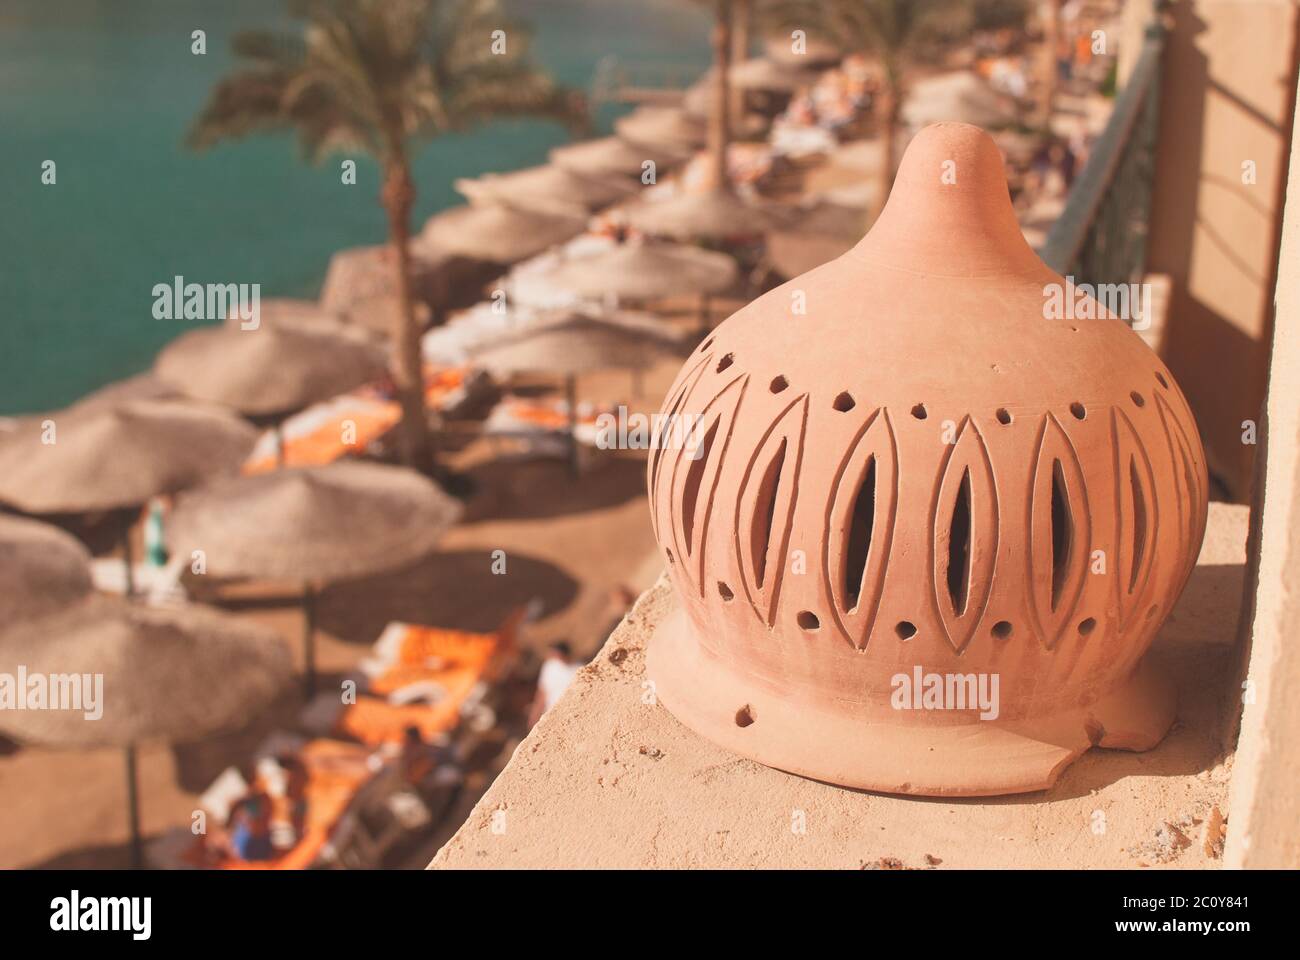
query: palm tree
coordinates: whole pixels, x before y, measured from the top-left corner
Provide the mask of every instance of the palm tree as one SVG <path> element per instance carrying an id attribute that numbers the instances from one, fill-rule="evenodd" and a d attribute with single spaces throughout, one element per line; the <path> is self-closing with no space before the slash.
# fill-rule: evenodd
<path id="1" fill-rule="evenodd" d="M 822 32 L 845 50 L 872 53 L 880 60 L 883 70 L 883 86 L 879 113 L 882 129 L 883 175 L 885 196 L 892 186 L 897 158 L 897 139 L 905 90 L 904 72 L 919 58 L 920 48 L 933 37 L 932 29 L 941 15 L 955 11 L 960 0 L 772 0 L 767 7 L 768 17 L 781 26 Z"/>
<path id="2" fill-rule="evenodd" d="M 1043 33 L 1043 44 L 1041 52 L 1040 81 L 1042 94 L 1038 108 L 1037 120 L 1040 127 L 1045 130 L 1049 128 L 1053 112 L 1055 95 L 1058 84 L 1057 50 L 1060 32 L 1060 0 L 1041 0 L 1038 11 Z"/>
<path id="3" fill-rule="evenodd" d="M 432 467 L 432 447 L 424 406 L 419 340 L 410 279 L 410 217 L 416 195 L 408 158 L 413 139 L 464 129 L 498 116 L 546 116 L 575 123 L 580 110 L 574 97 L 554 84 L 528 57 L 529 31 L 505 16 L 497 0 L 285 0 L 290 15 L 303 26 L 293 34 L 249 30 L 236 36 L 231 45 L 241 63 L 217 84 L 187 135 L 188 146 L 202 150 L 222 140 L 268 131 L 294 130 L 303 155 L 315 163 L 336 152 L 366 152 L 377 160 L 382 174 L 381 201 L 387 216 L 389 242 L 393 248 L 400 310 L 394 331 L 392 374 L 403 412 L 399 438 L 403 462 L 423 470 Z"/>
<path id="4" fill-rule="evenodd" d="M 714 23 L 711 33 L 713 52 L 713 105 L 709 119 L 708 146 L 712 179 L 715 189 L 728 189 L 727 162 L 727 150 L 731 132 L 731 92 L 730 69 L 732 64 L 734 15 L 733 0 L 704 0 L 714 6 Z"/>

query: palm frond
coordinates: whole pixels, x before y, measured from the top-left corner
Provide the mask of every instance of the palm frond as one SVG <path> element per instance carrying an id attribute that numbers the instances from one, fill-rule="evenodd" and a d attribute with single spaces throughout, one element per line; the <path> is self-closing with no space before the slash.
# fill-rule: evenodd
<path id="1" fill-rule="evenodd" d="M 315 161 L 339 149 L 364 149 L 382 158 L 403 149 L 406 139 L 462 129 L 501 116 L 544 117 L 577 127 L 585 118 L 585 107 L 574 94 L 557 86 L 530 58 L 531 31 L 503 13 L 499 0 L 285 0 L 289 14 L 303 24 L 299 36 L 247 30 L 231 42 L 240 66 L 217 84 L 187 136 L 187 144 L 201 150 L 222 140 L 274 129 L 295 129 L 303 153 Z M 498 29 L 505 32 L 506 52 L 493 52 L 493 36 Z"/>

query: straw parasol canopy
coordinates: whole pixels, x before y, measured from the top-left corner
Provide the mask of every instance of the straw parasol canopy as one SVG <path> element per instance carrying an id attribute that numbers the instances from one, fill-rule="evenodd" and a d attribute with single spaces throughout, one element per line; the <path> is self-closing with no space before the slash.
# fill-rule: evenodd
<path id="1" fill-rule="evenodd" d="M 470 351 L 473 362 L 501 374 L 525 372 L 548 373 L 569 376 L 610 368 L 638 369 L 650 366 L 673 342 L 667 335 L 644 325 L 603 319 L 584 313 L 561 311 L 552 320 L 536 322 L 521 330 L 478 345 Z"/>
<path id="2" fill-rule="evenodd" d="M 180 498 L 166 534 L 172 552 L 204 551 L 210 573 L 219 576 L 242 576 L 299 581 L 303 584 L 305 683 L 309 697 L 315 690 L 315 583 L 370 575 L 401 567 L 429 553 L 461 513 L 461 505 L 430 480 L 411 469 L 355 461 L 339 461 L 325 466 L 281 469 L 276 472 L 232 478 Z"/>
<path id="3" fill-rule="evenodd" d="M 628 224 L 644 233 L 681 239 L 724 239 L 761 233 L 773 225 L 771 217 L 767 213 L 743 201 L 733 191 L 717 189 L 702 193 L 683 193 L 663 201 L 637 203 L 626 208 Z"/>
<path id="4" fill-rule="evenodd" d="M 472 205 L 456 207 L 435 215 L 425 224 L 418 241 L 426 249 L 502 264 L 511 264 L 531 257 L 582 233 L 586 227 L 586 217 L 527 210 L 494 203 L 489 205 Z"/>
<path id="5" fill-rule="evenodd" d="M 972 71 L 960 70 L 915 81 L 902 109 L 902 116 L 905 123 L 914 129 L 934 123 L 953 121 L 959 121 L 987 128 L 1007 125 L 1016 119 L 1016 110 L 1011 100 L 997 93 L 981 78 Z"/>
<path id="6" fill-rule="evenodd" d="M 167 531 L 168 547 L 174 552 L 204 551 L 210 573 L 219 576 L 247 576 L 271 579 L 330 581 L 368 575 L 403 566 L 429 553 L 460 514 L 461 505 L 423 475 L 405 468 L 348 460 L 317 467 L 288 468 L 269 473 L 228 478 L 180 497 Z"/>
<path id="7" fill-rule="evenodd" d="M 596 174 L 579 176 L 552 163 L 505 174 L 488 174 L 472 179 L 458 179 L 453 183 L 456 189 L 474 203 L 501 203 L 520 209 L 559 214 L 568 217 L 581 216 L 606 206 L 635 192 L 636 187 L 625 179 Z"/>
<path id="8" fill-rule="evenodd" d="M 42 419 L 28 417 L 0 441 L 0 499 L 30 513 L 88 512 L 136 506 L 159 494 L 170 493 L 207 481 L 216 475 L 238 469 L 256 442 L 256 430 L 225 411 L 173 401 L 142 400 L 111 406 L 73 407 Z"/>
<path id="9" fill-rule="evenodd" d="M 267 326 L 248 331 L 227 327 L 203 328 L 184 334 L 166 346 L 155 361 L 154 369 L 159 378 L 191 398 L 222 404 L 250 416 L 267 416 L 287 413 L 331 397 L 383 376 L 386 370 L 385 355 L 380 346 L 354 339 Z"/>
<path id="10" fill-rule="evenodd" d="M 288 298 L 269 298 L 261 302 L 258 319 L 260 326 L 271 327 L 282 330 L 371 342 L 375 342 L 375 332 L 365 324 L 353 321 L 353 315 L 347 315 L 324 309 L 317 301 Z M 246 321 L 233 311 L 226 321 L 225 326 L 240 330 Z"/>
<path id="11" fill-rule="evenodd" d="M 736 281 L 738 270 L 735 261 L 729 256 L 685 244 L 644 242 L 627 242 L 598 255 L 565 261 L 547 278 L 556 285 L 583 297 L 615 296 L 641 300 L 693 294 L 715 294 L 729 287 Z"/>
<path id="12" fill-rule="evenodd" d="M 155 737 L 183 743 L 239 725 L 277 694 L 290 674 L 288 650 L 274 630 L 198 606 L 152 607 L 115 598 L 97 596 L 53 615 L 19 624 L 0 635 L 0 672 L 13 672 L 20 663 L 29 675 L 103 675 L 102 717 L 88 720 L 81 710 L 0 710 L 0 730 L 24 742 L 73 747 L 124 746 Z"/>
<path id="13" fill-rule="evenodd" d="M 646 161 L 653 162 L 656 168 L 664 168 L 684 161 L 691 154 L 689 149 L 672 150 L 663 145 L 654 146 L 631 143 L 617 136 L 610 136 L 555 148 L 548 154 L 553 165 L 579 176 L 624 176 L 630 178 L 640 178 Z"/>
<path id="14" fill-rule="evenodd" d="M 803 44 L 801 53 L 796 51 L 788 34 L 777 34 L 764 38 L 764 47 L 765 55 L 777 63 L 788 67 L 805 68 L 815 68 L 834 64 L 842 58 L 843 52 L 837 44 L 817 36 L 807 36 Z"/>
<path id="15" fill-rule="evenodd" d="M 571 472 L 577 476 L 578 465 L 576 379 L 583 373 L 614 368 L 641 370 L 671 350 L 674 340 L 671 335 L 636 318 L 598 318 L 582 311 L 557 311 L 553 317 L 533 322 L 527 328 L 469 348 L 472 361 L 496 373 L 505 375 L 523 372 L 546 373 L 563 376 L 569 413 L 569 447 Z"/>
<path id="16" fill-rule="evenodd" d="M 733 66 L 729 73 L 731 87 L 736 90 L 767 92 L 782 94 L 792 93 L 816 80 L 816 74 L 795 66 L 778 63 L 767 57 L 760 56 L 746 60 Z M 697 81 L 687 88 L 681 104 L 688 114 L 698 117 L 711 117 L 716 102 L 715 95 L 716 69 L 710 68 Z"/>
<path id="17" fill-rule="evenodd" d="M 841 255 L 851 248 L 864 236 L 874 207 L 840 202 L 833 199 L 821 199 L 802 214 L 793 225 L 767 234 L 767 257 L 776 271 L 786 278 L 796 277 Z"/>
<path id="18" fill-rule="evenodd" d="M 688 335 L 666 324 L 661 317 L 653 313 L 624 310 L 610 310 L 602 306 L 585 304 L 566 308 L 539 308 L 520 304 L 507 313 L 499 314 L 485 307 L 466 312 L 427 334 L 422 341 L 422 351 L 426 361 L 449 366 L 470 365 L 474 351 L 499 341 L 503 337 L 512 337 L 535 325 L 555 324 L 561 316 L 597 316 L 606 322 L 625 324 L 664 338 L 671 345 L 682 345 Z"/>
<path id="19" fill-rule="evenodd" d="M 89 552 L 72 536 L 52 525 L 16 516 L 0 515 L 0 624 L 10 624 L 47 615 L 62 609 L 89 595 L 92 589 Z"/>
<path id="20" fill-rule="evenodd" d="M 385 295 L 357 303 L 346 316 L 345 329 L 354 331 L 354 335 L 358 335 L 376 342 L 392 335 L 399 327 L 399 320 L 404 321 L 401 315 L 400 298 L 396 295 Z M 429 327 L 434 313 L 426 303 L 417 302 L 412 305 L 417 329 L 423 330 Z"/>
<path id="21" fill-rule="evenodd" d="M 119 746 L 125 751 L 132 866 L 143 866 L 136 750 L 140 740 L 159 738 L 182 743 L 242 725 L 279 693 L 290 674 L 290 654 L 274 631 L 202 607 L 152 608 L 122 599 L 96 596 L 58 613 L 16 625 L 0 635 L 0 672 L 29 679 L 13 690 L 30 706 L 33 677 L 46 679 L 45 709 L 0 709 L 0 730 L 23 742 L 72 747 Z M 54 689 L 53 678 L 62 678 Z"/>
<path id="22" fill-rule="evenodd" d="M 398 296 L 397 278 L 393 248 L 388 244 L 343 249 L 331 257 L 321 291 L 320 306 L 326 311 L 341 315 L 350 315 L 361 305 L 373 299 Z M 441 299 L 447 282 L 448 256 L 409 244 L 410 266 L 409 276 L 413 298 L 434 305 Z"/>
<path id="23" fill-rule="evenodd" d="M 798 65 L 776 61 L 767 55 L 748 59 L 736 64 L 731 68 L 729 76 L 732 84 L 742 89 L 770 91 L 784 93 L 793 92 L 816 79 L 814 74 Z"/>
<path id="24" fill-rule="evenodd" d="M 851 172 L 865 178 L 879 177 L 884 171 L 884 142 L 882 138 L 849 141 L 838 146 L 828 155 L 827 166 Z"/>
<path id="25" fill-rule="evenodd" d="M 613 123 L 617 135 L 634 144 L 662 144 L 679 151 L 692 150 L 703 145 L 707 137 L 706 126 L 699 118 L 680 108 L 672 107 L 640 107 Z"/>

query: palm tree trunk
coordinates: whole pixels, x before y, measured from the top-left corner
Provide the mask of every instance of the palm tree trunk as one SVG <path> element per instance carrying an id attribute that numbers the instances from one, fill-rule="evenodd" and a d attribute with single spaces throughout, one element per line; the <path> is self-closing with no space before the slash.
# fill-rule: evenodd
<path id="1" fill-rule="evenodd" d="M 716 16 L 712 36 L 714 55 L 714 102 L 709 131 L 709 145 L 711 164 L 711 173 L 715 188 L 722 189 L 728 186 L 726 154 L 730 133 L 730 79 L 733 15 L 732 0 L 716 0 Z"/>
<path id="2" fill-rule="evenodd" d="M 731 49 L 732 64 L 740 64 L 749 58 L 751 42 L 752 10 L 752 0 L 734 0 L 734 19 Z M 744 119 L 744 105 L 745 95 L 742 89 L 736 88 L 731 91 L 730 101 L 731 115 L 735 124 L 739 125 Z"/>
<path id="3" fill-rule="evenodd" d="M 409 239 L 410 231 L 409 222 L 415 193 L 405 156 L 394 150 L 394 156 L 386 162 L 382 198 L 389 222 L 389 239 L 396 271 L 399 308 L 392 336 L 393 353 L 391 371 L 402 414 L 399 430 L 399 445 L 402 462 L 407 466 L 424 472 L 432 468 L 432 447 L 425 410 L 419 328 L 416 320 L 411 282 Z"/>
<path id="4" fill-rule="evenodd" d="M 882 146 L 882 186 L 881 203 L 887 200 L 892 188 L 896 172 L 898 146 L 897 139 L 902 110 L 902 93 L 899 81 L 893 73 L 888 72 L 883 86 L 882 94 L 884 101 L 880 115 Z"/>
<path id="5" fill-rule="evenodd" d="M 1057 60 L 1057 49 L 1059 38 L 1059 26 L 1060 0 L 1040 0 L 1040 12 L 1044 37 L 1043 42 L 1044 47 L 1041 60 L 1041 94 L 1039 124 L 1045 130 L 1050 124 L 1054 103 L 1058 77 Z"/>

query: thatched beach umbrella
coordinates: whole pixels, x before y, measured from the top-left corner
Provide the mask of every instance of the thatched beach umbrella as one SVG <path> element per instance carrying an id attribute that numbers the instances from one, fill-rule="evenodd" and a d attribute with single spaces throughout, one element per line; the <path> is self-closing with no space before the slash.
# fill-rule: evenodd
<path id="1" fill-rule="evenodd" d="M 379 346 L 361 340 L 268 326 L 249 331 L 228 327 L 203 328 L 183 334 L 164 348 L 153 366 L 159 379 L 191 398 L 224 405 L 252 417 L 284 415 L 384 376 L 386 369 L 384 352 Z"/>
<path id="2" fill-rule="evenodd" d="M 903 121 L 910 127 L 916 129 L 929 124 L 950 121 L 959 121 L 987 128 L 1005 126 L 1015 121 L 1017 112 L 1013 101 L 997 92 L 973 71 L 961 70 L 917 80 L 912 86 L 902 108 Z"/>
<path id="3" fill-rule="evenodd" d="M 692 239 L 721 240 L 741 236 L 757 235 L 774 225 L 770 215 L 741 199 L 731 190 L 716 189 L 701 193 L 682 193 L 667 200 L 639 202 L 626 208 L 628 224 L 644 233 L 685 240 Z"/>
<path id="4" fill-rule="evenodd" d="M 373 332 L 364 325 L 352 323 L 352 316 L 324 308 L 317 301 L 291 298 L 269 298 L 261 301 L 258 318 L 259 326 L 301 333 L 370 341 L 374 339 Z M 233 312 L 225 321 L 226 326 L 241 330 L 248 321 Z"/>
<path id="5" fill-rule="evenodd" d="M 342 315 L 335 311 L 325 309 L 317 301 L 294 298 L 265 298 L 260 301 L 257 319 L 259 325 L 290 329 L 305 329 L 309 332 L 322 327 L 328 330 L 337 327 L 342 322 Z M 251 320 L 240 316 L 239 311 L 232 309 L 225 320 L 226 326 L 239 327 L 244 324 L 251 324 Z"/>
<path id="6" fill-rule="evenodd" d="M 533 210 L 524 210 L 502 204 L 456 206 L 427 220 L 417 243 L 427 249 L 506 265 L 527 259 L 555 245 L 576 237 L 586 229 L 586 218 Z"/>
<path id="7" fill-rule="evenodd" d="M 429 553 L 461 513 L 461 505 L 420 473 L 404 468 L 354 461 L 339 461 L 325 466 L 283 469 L 275 472 L 229 478 L 181 497 L 168 526 L 168 548 L 184 553 L 202 550 L 209 574 L 224 577 L 251 577 L 302 582 L 307 691 L 314 691 L 314 597 L 317 583 L 367 576 L 404 566 Z"/>
<path id="8" fill-rule="evenodd" d="M 775 34 L 764 38 L 764 54 L 782 66 L 806 69 L 813 69 L 831 65 L 838 62 L 843 56 L 843 51 L 840 46 L 820 36 L 807 36 L 797 48 L 788 34 Z"/>
<path id="9" fill-rule="evenodd" d="M 91 593 L 90 554 L 76 538 L 55 526 L 34 520 L 8 515 L 0 515 L 0 625 L 10 625 L 22 620 L 35 619 L 68 607 Z"/>
<path id="10" fill-rule="evenodd" d="M 767 56 L 760 56 L 744 60 L 732 66 L 729 76 L 732 84 L 740 89 L 770 91 L 784 93 L 792 92 L 816 80 L 816 73 L 786 62 L 778 62 Z"/>
<path id="11" fill-rule="evenodd" d="M 732 90 L 782 94 L 789 94 L 816 81 L 816 73 L 793 66 L 778 63 L 767 57 L 756 57 L 734 64 L 729 73 Z M 716 83 L 716 72 L 712 67 L 685 91 L 681 105 L 689 115 L 700 117 L 710 117 L 717 103 L 713 95 Z M 744 110 L 741 115 L 733 118 L 733 122 L 740 123 L 744 121 Z"/>
<path id="12" fill-rule="evenodd" d="M 767 233 L 767 256 L 774 269 L 787 279 L 798 276 L 845 253 L 863 237 L 869 224 L 870 213 L 867 207 L 823 199 L 801 212 L 792 225 Z"/>
<path id="13" fill-rule="evenodd" d="M 393 249 L 387 244 L 345 249 L 337 252 L 330 259 L 320 296 L 320 307 L 329 312 L 349 317 L 365 304 L 378 298 L 398 296 L 397 277 Z M 448 282 L 448 256 L 420 248 L 412 243 L 409 278 L 414 299 L 433 308 L 443 300 Z"/>
<path id="14" fill-rule="evenodd" d="M 357 303 L 347 315 L 346 329 L 354 331 L 354 335 L 364 336 L 375 342 L 382 342 L 383 338 L 389 337 L 402 321 L 400 298 L 395 295 L 385 295 Z M 425 330 L 432 321 L 433 312 L 426 303 L 417 302 L 412 304 L 418 329 Z"/>
<path id="15" fill-rule="evenodd" d="M 549 152 L 550 161 L 556 166 L 580 176 L 621 176 L 640 179 L 644 171 L 644 165 L 648 160 L 659 170 L 681 163 L 690 156 L 690 148 L 671 149 L 663 145 L 633 144 L 615 135 L 555 148 Z"/>
<path id="16" fill-rule="evenodd" d="M 640 107 L 615 121 L 614 126 L 617 135 L 633 144 L 665 145 L 672 150 L 693 150 L 703 145 L 707 138 L 706 125 L 697 117 L 680 108 L 672 107 Z"/>
<path id="17" fill-rule="evenodd" d="M 681 295 L 716 294 L 735 283 L 738 271 L 734 258 L 686 244 L 631 241 L 620 244 L 609 251 L 563 262 L 547 276 L 551 282 L 580 296 L 595 297 L 610 295 L 637 300 L 649 300 Z"/>
<path id="18" fill-rule="evenodd" d="M 485 174 L 474 179 L 461 178 L 454 182 L 455 188 L 474 203 L 483 204 L 499 203 L 515 208 L 555 214 L 568 217 L 581 217 L 634 193 L 637 188 L 625 178 L 596 175 L 578 176 L 552 163 L 503 174 Z"/>
<path id="19" fill-rule="evenodd" d="M 257 434 L 247 423 L 225 411 L 176 401 L 144 400 L 84 410 L 74 407 L 42 419 L 28 418 L 0 441 L 0 499 L 28 513 L 65 513 L 100 511 L 137 506 L 156 495 L 176 492 L 238 468 L 252 448 Z"/>
<path id="20" fill-rule="evenodd" d="M 84 513 L 134 508 L 161 494 L 170 494 L 238 469 L 256 442 L 256 430 L 228 412 L 175 401 L 139 400 L 108 406 L 75 407 L 41 418 L 26 418 L 0 439 L 0 500 L 31 514 Z M 124 527 L 122 542 L 128 595 L 133 589 L 128 527 Z"/>
<path id="21" fill-rule="evenodd" d="M 473 362 L 500 374 L 530 372 L 564 376 L 569 415 L 570 466 L 577 474 L 577 447 L 576 380 L 578 375 L 592 371 L 615 368 L 642 370 L 664 354 L 674 342 L 669 335 L 642 323 L 605 319 L 570 311 L 562 311 L 551 320 L 535 322 L 524 329 L 482 344 L 470 350 Z"/>
<path id="22" fill-rule="evenodd" d="M 141 741 L 159 738 L 183 743 L 240 725 L 277 695 L 290 673 L 289 653 L 274 631 L 200 607 L 153 608 L 105 597 L 94 597 L 60 613 L 20 624 L 0 634 L 0 673 L 28 679 L 13 690 L 27 708 L 0 710 L 0 730 L 22 742 L 68 747 L 118 746 L 125 749 L 133 866 L 141 866 L 136 747 Z M 44 709 L 31 709 L 33 677 L 37 687 L 46 684 Z M 49 687 L 55 677 L 62 678 L 57 689 Z"/>

